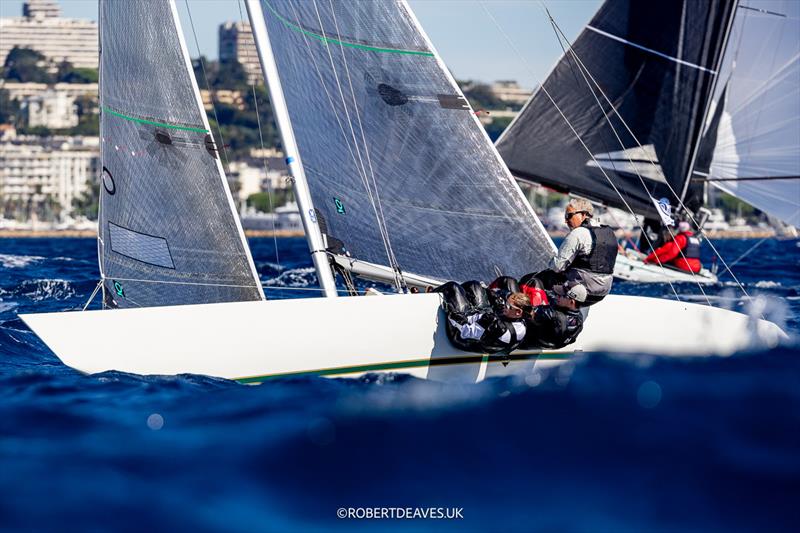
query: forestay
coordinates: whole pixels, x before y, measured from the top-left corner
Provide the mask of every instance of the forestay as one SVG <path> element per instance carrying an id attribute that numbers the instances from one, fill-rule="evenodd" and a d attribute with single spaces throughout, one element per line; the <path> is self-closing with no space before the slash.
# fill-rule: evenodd
<path id="1" fill-rule="evenodd" d="M 99 256 L 107 307 L 131 307 L 258 300 L 264 297 L 236 214 L 209 125 L 201 103 L 173 2 L 169 1 L 107 0 L 100 2 L 100 59 L 102 166 Z"/>
<path id="2" fill-rule="evenodd" d="M 563 113 L 564 117 L 541 89 L 536 91 L 521 113 L 498 141 L 498 150 L 517 177 L 589 197 L 615 207 L 626 208 L 625 203 L 609 182 L 609 177 L 634 212 L 657 217 L 652 199 L 668 198 L 675 206 L 681 198 L 699 137 L 733 7 L 733 1 L 709 2 L 693 1 L 645 2 L 630 0 L 607 0 L 572 45 L 572 50 L 588 72 L 585 79 L 578 62 L 563 42 L 566 52 L 543 84 Z M 572 125 L 591 153 L 587 152 L 566 121 Z"/>
<path id="3" fill-rule="evenodd" d="M 543 268 L 554 252 L 553 245 L 494 149 L 466 100 L 437 56 L 405 3 L 392 0 L 335 2 L 328 0 L 297 1 L 264 0 L 260 3 L 317 217 L 332 252 L 434 279 L 491 279 L 499 272 L 516 276 Z"/>
<path id="4" fill-rule="evenodd" d="M 800 226 L 800 30 L 800 3 L 793 1 L 747 2 L 739 5 L 724 60 L 715 105 L 722 101 L 722 111 L 717 130 L 710 127 L 709 135 L 715 135 L 715 147 L 709 175 L 695 173 L 695 178 L 707 179 L 717 187 L 794 226 Z"/>

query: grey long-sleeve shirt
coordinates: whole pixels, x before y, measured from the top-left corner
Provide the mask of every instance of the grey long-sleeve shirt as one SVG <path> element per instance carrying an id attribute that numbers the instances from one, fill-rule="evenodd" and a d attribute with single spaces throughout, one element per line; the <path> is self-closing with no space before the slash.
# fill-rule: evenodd
<path id="1" fill-rule="evenodd" d="M 592 250 L 592 239 L 590 230 L 582 225 L 571 231 L 565 238 L 560 247 L 556 256 L 550 261 L 549 268 L 557 272 L 565 272 L 569 280 L 579 281 L 585 285 L 589 293 L 598 296 L 608 294 L 613 282 L 613 274 L 601 274 L 578 268 L 570 268 L 572 263 L 578 255 L 589 255 Z M 594 220 L 590 219 L 589 224 L 594 227 L 599 226 Z"/>

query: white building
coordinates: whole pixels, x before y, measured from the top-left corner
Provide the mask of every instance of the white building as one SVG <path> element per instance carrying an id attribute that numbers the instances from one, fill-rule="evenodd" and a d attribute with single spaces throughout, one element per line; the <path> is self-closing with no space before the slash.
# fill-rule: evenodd
<path id="1" fill-rule="evenodd" d="M 35 127 L 40 126 L 52 129 L 63 129 L 75 127 L 79 124 L 78 108 L 74 99 L 64 93 L 53 90 L 49 90 L 39 96 L 29 97 L 23 101 L 21 107 L 29 127 Z"/>
<path id="2" fill-rule="evenodd" d="M 508 104 L 520 106 L 525 104 L 532 95 L 532 91 L 526 88 L 520 87 L 516 81 L 508 80 L 502 80 L 494 83 L 489 87 L 491 92 L 495 98 L 499 99 Z"/>
<path id="3" fill-rule="evenodd" d="M 6 91 L 10 100 L 23 101 L 28 98 L 42 96 L 49 91 L 53 90 L 59 93 L 64 93 L 68 98 L 76 99 L 79 97 L 89 97 L 95 100 L 98 98 L 98 83 L 92 83 L 81 84 L 73 83 L 58 83 L 51 85 L 43 83 L 27 82 L 23 83 L 5 80 L 0 80 L 0 90 Z"/>
<path id="4" fill-rule="evenodd" d="M 8 142 L 0 144 L 0 202 L 26 206 L 32 210 L 46 203 L 55 201 L 60 206 L 62 214 L 68 214 L 72 209 L 73 200 L 83 195 L 89 185 L 99 173 L 99 143 L 96 137 L 54 137 L 44 141 L 38 137 L 18 137 Z"/>
<path id="5" fill-rule="evenodd" d="M 245 203 L 249 196 L 263 191 L 262 185 L 266 178 L 266 173 L 262 167 L 252 166 L 244 162 L 237 161 L 229 164 L 228 178 L 232 183 L 232 189 L 241 204 Z"/>
<path id="6" fill-rule="evenodd" d="M 257 193 L 289 188 L 288 175 L 288 170 L 282 157 L 255 158 L 249 161 L 242 161 L 230 162 L 228 176 L 235 197 L 243 206 L 249 196 Z"/>
<path id="7" fill-rule="evenodd" d="M 220 61 L 238 61 L 243 66 L 250 84 L 262 82 L 262 73 L 253 37 L 249 23 L 243 22 L 227 22 L 219 26 L 218 35 L 218 56 Z"/>
<path id="8" fill-rule="evenodd" d="M 61 18 L 59 5 L 53 0 L 28 0 L 23 5 L 23 17 L 0 18 L 0 65 L 4 64 L 8 54 L 14 47 L 34 49 L 44 55 L 47 59 L 57 63 L 67 61 L 77 68 L 98 68 L 98 28 L 96 22 L 88 20 Z"/>

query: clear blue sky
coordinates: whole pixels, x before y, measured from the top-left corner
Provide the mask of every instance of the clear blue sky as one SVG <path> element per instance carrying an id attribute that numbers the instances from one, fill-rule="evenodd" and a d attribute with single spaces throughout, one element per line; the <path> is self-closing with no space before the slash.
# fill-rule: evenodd
<path id="1" fill-rule="evenodd" d="M 490 81 L 501 79 L 515 79 L 525 86 L 532 87 L 545 77 L 561 52 L 550 25 L 546 19 L 540 2 L 536 0 L 487 0 L 483 2 L 520 51 L 522 58 L 515 54 L 500 31 L 477 0 L 409 0 L 412 8 L 444 60 L 457 78 Z M 217 53 L 217 27 L 220 23 L 240 18 L 237 0 L 188 0 L 202 53 L 208 57 L 216 58 Z M 601 4 L 601 0 L 548 0 L 546 4 L 566 35 L 573 40 Z M 68 17 L 97 19 L 97 0 L 60 0 L 63 14 Z M 190 32 L 185 0 L 176 0 L 182 19 L 190 52 L 194 57 L 198 52 Z M 0 0 L 0 17 L 21 16 L 22 0 Z"/>

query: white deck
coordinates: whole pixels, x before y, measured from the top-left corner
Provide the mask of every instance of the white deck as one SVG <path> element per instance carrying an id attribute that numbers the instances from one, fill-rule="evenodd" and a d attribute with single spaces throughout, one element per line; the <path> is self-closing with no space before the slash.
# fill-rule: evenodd
<path id="1" fill-rule="evenodd" d="M 139 374 L 169 375 L 191 373 L 255 382 L 274 377 L 305 374 L 328 375 L 355 375 L 367 372 L 402 372 L 433 379 L 475 381 L 496 373 L 533 367 L 535 355 L 511 354 L 523 361 L 505 369 L 498 356 L 485 356 L 455 350 L 444 333 L 439 294 L 325 298 L 210 304 L 136 309 L 19 315 L 65 364 L 87 374 L 115 370 Z M 724 355 L 755 346 L 775 346 L 785 335 L 775 324 L 726 310 L 694 304 L 650 298 L 611 295 L 591 308 L 578 342 L 560 351 L 539 354 L 536 364 L 551 364 L 563 361 L 576 351 L 606 351 L 618 353 L 650 353 L 676 356 L 717 354 Z"/>

